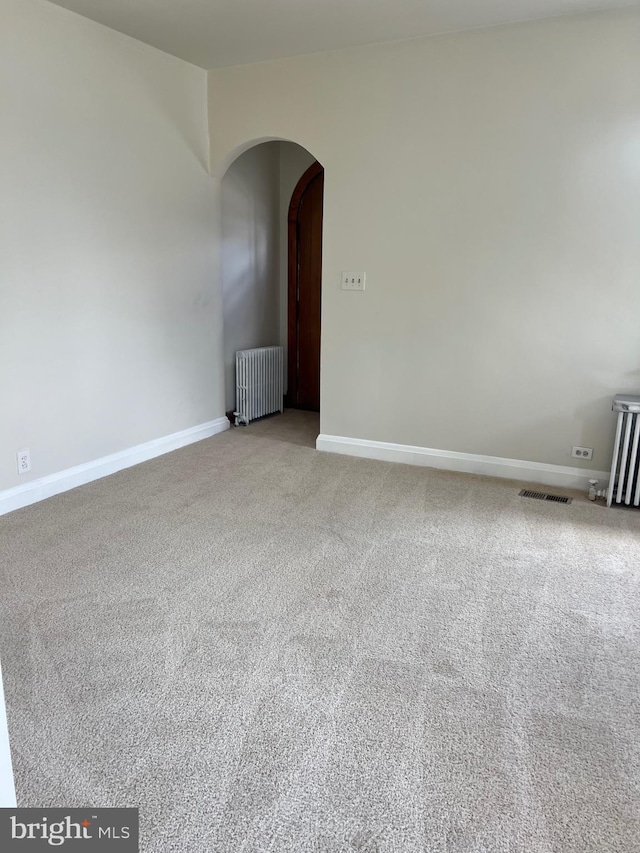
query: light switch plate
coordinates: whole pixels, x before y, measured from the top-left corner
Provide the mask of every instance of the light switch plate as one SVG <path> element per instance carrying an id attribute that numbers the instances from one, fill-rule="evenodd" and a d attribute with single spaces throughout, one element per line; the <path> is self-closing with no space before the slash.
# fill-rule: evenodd
<path id="1" fill-rule="evenodd" d="M 341 286 L 343 290 L 364 291 L 366 282 L 366 272 L 353 272 L 343 271 L 342 273 Z"/>

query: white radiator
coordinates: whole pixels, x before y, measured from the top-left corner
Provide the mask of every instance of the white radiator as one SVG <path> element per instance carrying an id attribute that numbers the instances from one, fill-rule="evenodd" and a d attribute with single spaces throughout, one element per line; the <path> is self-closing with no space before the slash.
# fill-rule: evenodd
<path id="1" fill-rule="evenodd" d="M 611 506 L 612 502 L 640 507 L 640 396 L 626 395 L 618 395 L 614 398 L 612 409 L 618 412 L 618 417 L 610 480 L 607 492 L 607 505 Z"/>
<path id="2" fill-rule="evenodd" d="M 236 352 L 236 423 L 248 424 L 252 420 L 277 411 L 283 412 L 284 383 L 283 378 L 283 347 L 272 346 L 245 350 Z"/>

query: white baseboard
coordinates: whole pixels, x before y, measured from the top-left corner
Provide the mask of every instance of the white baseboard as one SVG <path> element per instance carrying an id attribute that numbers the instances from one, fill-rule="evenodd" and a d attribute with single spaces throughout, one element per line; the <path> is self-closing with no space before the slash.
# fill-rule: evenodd
<path id="1" fill-rule="evenodd" d="M 580 468 L 528 461 L 398 444 L 330 435 L 320 434 L 316 442 L 317 450 L 380 460 L 389 461 L 466 473 L 470 473 L 542 484 L 555 487 L 588 490 L 588 479 L 599 479 L 601 489 L 609 483 L 609 472 L 588 470 Z"/>
<path id="2" fill-rule="evenodd" d="M 114 454 L 47 476 L 37 479 L 4 491 L 0 492 L 0 515 L 13 511 L 119 471 L 222 432 L 230 427 L 229 418 L 223 417 L 200 425 L 132 447 Z"/>

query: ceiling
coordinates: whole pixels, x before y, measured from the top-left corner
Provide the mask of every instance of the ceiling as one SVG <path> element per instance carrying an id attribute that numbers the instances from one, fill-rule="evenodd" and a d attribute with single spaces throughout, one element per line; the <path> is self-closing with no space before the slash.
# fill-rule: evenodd
<path id="1" fill-rule="evenodd" d="M 487 0 L 49 0 L 55 3 L 206 69 L 332 50 L 359 45 L 484 27 L 574 13 L 611 9 L 640 4 L 639 0 Z"/>

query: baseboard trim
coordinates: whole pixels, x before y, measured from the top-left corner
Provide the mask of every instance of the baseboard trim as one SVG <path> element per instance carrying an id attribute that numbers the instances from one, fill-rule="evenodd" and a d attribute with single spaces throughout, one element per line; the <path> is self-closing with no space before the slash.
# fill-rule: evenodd
<path id="1" fill-rule="evenodd" d="M 319 434 L 316 443 L 316 450 L 379 460 L 396 462 L 466 473 L 470 473 L 542 484 L 553 487 L 588 490 L 588 479 L 599 479 L 604 487 L 609 481 L 609 472 L 596 471 L 573 467 L 452 451 L 331 435 Z"/>
<path id="2" fill-rule="evenodd" d="M 57 473 L 36 479 L 4 491 L 0 492 L 0 516 L 117 472 L 156 457 L 212 436 L 229 429 L 230 425 L 226 416 L 127 449 Z"/>

